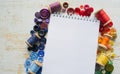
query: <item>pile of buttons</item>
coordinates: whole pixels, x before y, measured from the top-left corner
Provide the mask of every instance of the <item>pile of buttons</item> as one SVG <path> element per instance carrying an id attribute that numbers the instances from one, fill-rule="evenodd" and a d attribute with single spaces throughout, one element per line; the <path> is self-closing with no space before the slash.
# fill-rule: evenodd
<path id="1" fill-rule="evenodd" d="M 59 3 L 61 2 L 56 2 L 51 4 L 50 4 L 48 8 L 41 9 L 40 11 L 35 13 L 35 20 L 34 18 L 35 25 L 33 26 L 33 30 L 30 31 L 31 36 L 26 42 L 28 51 L 30 51 L 29 57 L 26 60 L 24 65 L 26 70 L 26 73 L 29 74 L 41 74 L 42 70 L 43 61 L 44 57 L 44 53 L 45 45 L 47 41 L 46 38 L 48 31 L 48 25 L 50 21 L 50 16 L 52 13 L 59 12 L 66 13 L 71 16 L 71 15 L 76 14 L 76 15 L 85 16 L 89 17 L 92 13 L 94 10 L 92 6 L 91 8 L 88 4 L 84 5 L 80 5 L 80 7 L 72 8 L 68 6 L 70 5 L 66 2 L 65 2 L 62 4 Z M 96 64 L 95 74 L 111 74 L 114 68 L 113 65 L 112 60 L 115 56 L 114 52 L 113 54 L 113 49 L 112 47 L 116 38 L 116 30 L 112 27 L 113 23 L 112 22 L 108 16 L 104 11 L 105 10 L 99 10 L 95 15 L 98 20 L 100 20 L 100 33 L 98 43 L 97 59 Z"/>

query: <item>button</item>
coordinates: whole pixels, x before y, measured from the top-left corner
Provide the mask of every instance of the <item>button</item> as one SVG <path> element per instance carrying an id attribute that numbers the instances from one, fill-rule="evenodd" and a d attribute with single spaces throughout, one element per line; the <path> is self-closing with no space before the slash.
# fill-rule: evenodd
<path id="1" fill-rule="evenodd" d="M 34 30 L 31 30 L 30 33 L 32 35 L 35 33 Z"/>
<path id="2" fill-rule="evenodd" d="M 44 44 L 40 44 L 39 49 L 40 50 L 44 50 L 45 47 Z"/>
<path id="3" fill-rule="evenodd" d="M 101 70 L 101 65 L 100 65 L 96 63 L 95 70 Z"/>
<path id="4" fill-rule="evenodd" d="M 80 12 L 80 8 L 75 8 L 75 14 L 78 14 L 79 16 Z"/>
<path id="5" fill-rule="evenodd" d="M 38 50 L 38 49 L 37 45 L 34 45 L 31 47 L 26 48 L 29 50 L 27 51 L 32 51 L 37 52 Z"/>
<path id="6" fill-rule="evenodd" d="M 32 61 L 30 58 L 27 58 L 24 64 L 24 66 L 26 69 L 31 65 Z"/>
<path id="7" fill-rule="evenodd" d="M 38 60 L 39 63 L 40 61 L 42 64 L 43 61 L 43 57 L 38 57 L 37 61 Z"/>
<path id="8" fill-rule="evenodd" d="M 41 29 L 47 29 L 48 28 L 48 24 L 46 23 L 41 23 L 40 26 Z"/>
<path id="9" fill-rule="evenodd" d="M 39 36 L 42 37 L 43 37 L 47 34 L 48 30 L 47 28 L 45 29 L 41 29 L 39 32 Z"/>
<path id="10" fill-rule="evenodd" d="M 36 25 L 38 25 L 42 23 L 42 19 L 38 18 L 40 19 L 36 18 L 34 18 L 34 23 L 35 21 Z"/>
<path id="11" fill-rule="evenodd" d="M 34 31 L 38 32 L 40 30 L 40 26 L 38 25 L 34 25 L 33 30 L 34 28 Z"/>
<path id="12" fill-rule="evenodd" d="M 105 67 L 105 70 L 108 72 L 112 72 L 114 68 L 115 67 L 111 64 L 107 64 Z"/>
<path id="13" fill-rule="evenodd" d="M 46 44 L 46 38 L 42 37 L 40 40 L 40 44 L 44 44 L 42 45 Z"/>
<path id="14" fill-rule="evenodd" d="M 35 15 L 36 18 L 40 18 L 41 16 L 40 17 L 40 12 L 36 12 Z"/>
<path id="15" fill-rule="evenodd" d="M 64 8 L 68 8 L 69 4 L 66 2 L 64 2 L 63 5 Z"/>
<path id="16" fill-rule="evenodd" d="M 33 61 L 37 59 L 38 57 L 37 53 L 35 52 L 31 52 L 30 57 L 31 60 Z"/>
<path id="17" fill-rule="evenodd" d="M 46 19 L 50 17 L 50 11 L 47 9 L 44 9 L 40 10 L 40 15 L 42 19 Z"/>
<path id="18" fill-rule="evenodd" d="M 44 57 L 44 51 L 42 50 L 41 49 L 38 53 L 39 58 L 40 57 Z"/>
<path id="19" fill-rule="evenodd" d="M 67 13 L 69 15 L 75 14 L 74 13 L 74 9 L 72 8 L 68 8 Z"/>
<path id="20" fill-rule="evenodd" d="M 100 71 L 95 71 L 95 74 L 102 74 L 102 72 Z"/>
<path id="21" fill-rule="evenodd" d="M 85 5 L 84 6 L 85 11 L 86 10 L 89 9 L 90 6 L 87 4 Z"/>

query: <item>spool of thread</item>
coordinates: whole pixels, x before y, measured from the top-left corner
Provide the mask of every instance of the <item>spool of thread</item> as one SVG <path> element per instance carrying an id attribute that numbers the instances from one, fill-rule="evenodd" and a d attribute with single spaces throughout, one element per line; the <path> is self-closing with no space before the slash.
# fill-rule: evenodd
<path id="1" fill-rule="evenodd" d="M 37 43 L 40 39 L 39 35 L 37 34 L 39 33 L 34 33 L 26 42 L 26 43 L 29 47 L 33 47 L 33 45 Z"/>
<path id="2" fill-rule="evenodd" d="M 28 71 L 30 74 L 36 74 L 37 72 L 40 68 L 41 66 L 42 68 L 42 63 L 38 62 L 39 61 L 34 61 L 29 68 Z"/>
<path id="3" fill-rule="evenodd" d="M 100 42 L 99 46 L 104 48 L 107 49 L 107 45 L 109 42 L 109 37 L 105 36 L 102 38 L 101 44 Z"/>
<path id="4" fill-rule="evenodd" d="M 111 20 L 104 10 L 102 9 L 98 11 L 95 15 L 98 20 L 100 20 L 101 24 L 101 25 L 105 26 L 109 24 L 113 24 Z"/>
<path id="5" fill-rule="evenodd" d="M 56 2 L 51 4 L 50 3 L 49 8 L 51 13 L 57 12 L 61 11 L 62 7 L 60 3 L 61 2 Z"/>
<path id="6" fill-rule="evenodd" d="M 105 66 L 108 62 L 109 60 L 107 56 L 103 53 L 101 53 L 97 58 L 97 59 L 96 63 L 102 66 Z"/>

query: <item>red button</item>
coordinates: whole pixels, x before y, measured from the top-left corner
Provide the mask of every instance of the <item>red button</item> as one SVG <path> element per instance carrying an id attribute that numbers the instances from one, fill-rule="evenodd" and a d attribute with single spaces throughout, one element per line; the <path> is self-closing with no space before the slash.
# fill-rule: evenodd
<path id="1" fill-rule="evenodd" d="M 80 8 L 75 8 L 75 14 L 80 14 Z"/>
<path id="2" fill-rule="evenodd" d="M 68 8 L 67 13 L 69 15 L 75 14 L 74 13 L 74 9 L 72 8 Z"/>

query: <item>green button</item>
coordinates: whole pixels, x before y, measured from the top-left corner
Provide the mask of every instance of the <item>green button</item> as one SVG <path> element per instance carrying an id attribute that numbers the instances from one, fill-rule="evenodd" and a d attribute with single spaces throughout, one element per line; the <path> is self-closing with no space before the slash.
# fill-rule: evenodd
<path id="1" fill-rule="evenodd" d="M 115 67 L 111 64 L 107 64 L 105 67 L 105 70 L 108 72 L 112 72 L 114 68 Z"/>
<path id="2" fill-rule="evenodd" d="M 107 72 L 104 74 L 111 74 L 111 72 Z"/>
<path id="3" fill-rule="evenodd" d="M 100 71 L 95 71 L 95 74 L 102 74 L 102 72 Z"/>

